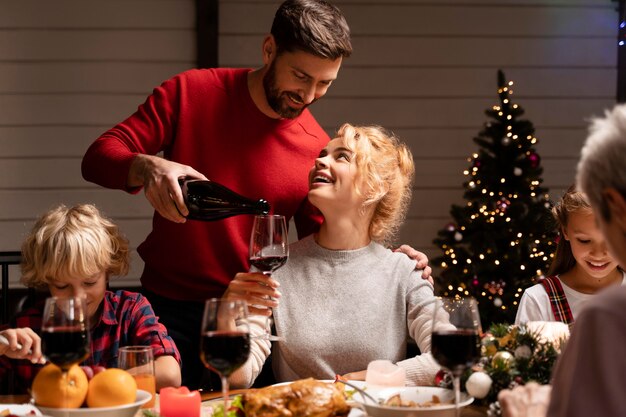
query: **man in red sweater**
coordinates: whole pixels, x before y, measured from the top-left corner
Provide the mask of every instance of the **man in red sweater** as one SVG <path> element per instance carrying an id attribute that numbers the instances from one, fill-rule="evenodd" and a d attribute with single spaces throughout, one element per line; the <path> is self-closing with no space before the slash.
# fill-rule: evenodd
<path id="1" fill-rule="evenodd" d="M 336 78 L 343 59 L 352 53 L 349 26 L 338 8 L 322 0 L 287 0 L 278 9 L 271 30 L 262 43 L 263 66 L 255 70 L 218 68 L 186 71 L 166 81 L 153 92 L 134 114 L 99 137 L 86 152 L 82 164 L 83 178 L 103 186 L 138 193 L 143 187 L 146 197 L 155 209 L 152 231 L 137 249 L 145 264 L 141 283 L 156 312 L 176 342 L 183 359 L 183 384 L 191 388 L 199 387 L 203 367 L 199 361 L 199 331 L 204 299 L 220 297 L 235 274 L 249 269 L 248 246 L 252 222 L 251 216 L 237 216 L 214 222 L 187 221 L 181 214 L 188 214 L 177 179 L 186 176 L 214 180 L 249 198 L 263 198 L 270 202 L 273 212 L 294 220 L 300 239 L 317 229 L 322 218 L 307 201 L 309 169 L 329 138 L 306 107 L 323 96 Z M 418 267 L 427 267 L 426 256 L 417 253 Z M 272 300 L 258 302 L 272 308 Z M 163 158 L 154 155 L 163 151 Z"/>

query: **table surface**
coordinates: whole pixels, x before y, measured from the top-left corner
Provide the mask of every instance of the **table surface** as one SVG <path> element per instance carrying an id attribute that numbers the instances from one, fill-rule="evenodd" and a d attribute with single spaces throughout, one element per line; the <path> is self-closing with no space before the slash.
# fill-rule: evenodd
<path id="1" fill-rule="evenodd" d="M 0 395 L 0 404 L 22 404 L 30 402 L 30 396 L 26 395 Z M 487 410 L 483 407 L 469 405 L 471 406 L 463 407 L 461 415 L 463 417 L 487 417 Z M 202 401 L 212 400 L 221 397 L 221 392 L 203 392 L 201 395 Z M 231 394 L 234 395 L 245 392 L 247 390 L 231 390 Z M 137 413 L 136 417 L 141 417 L 142 415 L 141 411 Z"/>

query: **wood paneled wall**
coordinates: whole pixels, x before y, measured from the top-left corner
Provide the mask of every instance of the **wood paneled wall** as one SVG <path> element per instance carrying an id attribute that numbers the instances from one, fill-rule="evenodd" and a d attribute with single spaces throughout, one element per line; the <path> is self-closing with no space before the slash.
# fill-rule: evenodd
<path id="1" fill-rule="evenodd" d="M 449 205 L 462 202 L 462 172 L 467 166 L 466 158 L 477 148 L 472 140 L 485 122 L 484 110 L 496 103 L 496 72 L 500 67 L 514 83 L 515 99 L 535 126 L 546 184 L 556 199 L 572 180 L 578 153 L 585 136 L 586 118 L 599 114 L 615 102 L 617 14 L 614 1 L 601 0 L 335 0 L 351 24 L 355 53 L 345 63 L 338 79 L 325 98 L 311 109 L 330 134 L 342 123 L 380 124 L 394 131 L 410 145 L 416 158 L 417 174 L 413 204 L 398 241 L 412 245 L 433 257 L 439 254 L 431 242 L 439 229 L 449 221 Z M 0 250 L 16 250 L 38 214 L 58 203 L 94 202 L 119 223 L 136 248 L 151 228 L 151 210 L 142 195 L 132 196 L 84 182 L 79 172 L 83 151 L 99 134 L 133 112 L 153 87 L 168 77 L 195 65 L 193 0 L 0 0 Z M 219 65 L 256 67 L 261 63 L 260 47 L 279 1 L 257 0 L 221 0 L 219 20 Z M 136 285 L 142 262 L 135 256 L 131 273 L 117 284 Z M 14 286 L 19 273 L 12 273 Z"/>

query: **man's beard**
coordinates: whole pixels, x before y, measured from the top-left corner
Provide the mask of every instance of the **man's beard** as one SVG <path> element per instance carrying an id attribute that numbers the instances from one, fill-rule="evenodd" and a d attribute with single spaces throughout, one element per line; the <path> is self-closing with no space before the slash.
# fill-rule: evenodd
<path id="1" fill-rule="evenodd" d="M 294 119 L 301 115 L 306 108 L 316 100 L 297 109 L 289 106 L 289 95 L 295 96 L 301 101 L 303 101 L 301 97 L 295 93 L 285 91 L 281 92 L 277 85 L 276 78 L 276 74 L 274 62 L 272 62 L 263 78 L 263 84 L 267 102 L 274 112 L 276 112 L 281 118 Z"/>

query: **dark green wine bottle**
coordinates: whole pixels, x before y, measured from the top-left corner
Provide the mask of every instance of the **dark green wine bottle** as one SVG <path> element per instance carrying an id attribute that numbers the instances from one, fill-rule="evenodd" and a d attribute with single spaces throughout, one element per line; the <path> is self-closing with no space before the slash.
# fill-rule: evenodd
<path id="1" fill-rule="evenodd" d="M 265 199 L 253 200 L 239 194 L 219 183 L 209 180 L 202 180 L 190 178 L 181 178 L 179 181 L 182 191 L 185 203 L 190 213 L 185 218 L 193 220 L 214 221 L 237 215 L 249 214 L 247 215 L 268 214 L 270 211 L 270 205 Z"/>

